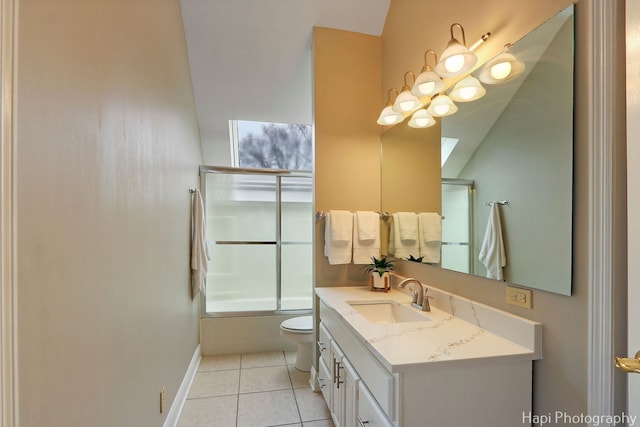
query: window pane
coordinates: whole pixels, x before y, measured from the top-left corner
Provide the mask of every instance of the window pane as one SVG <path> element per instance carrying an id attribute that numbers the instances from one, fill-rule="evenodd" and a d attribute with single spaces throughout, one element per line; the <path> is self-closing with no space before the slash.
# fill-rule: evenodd
<path id="1" fill-rule="evenodd" d="M 245 311 L 276 310 L 276 245 L 210 245 L 212 259 L 209 264 L 207 279 L 206 312 L 228 312 Z"/>
<path id="2" fill-rule="evenodd" d="M 276 177 L 272 176 L 232 174 L 222 174 L 208 173 L 206 186 L 207 234 L 208 240 L 219 241 L 276 241 Z"/>
<path id="3" fill-rule="evenodd" d="M 257 168 L 295 170 L 312 170 L 312 138 L 310 125 L 258 122 L 237 120 L 231 122 L 236 124 L 236 134 L 232 134 L 233 144 L 237 153 L 237 166 L 245 168 Z"/>
<path id="4" fill-rule="evenodd" d="M 281 309 L 285 310 L 308 309 L 312 309 L 312 245 L 308 244 L 302 245 L 300 244 L 282 245 L 281 266 L 282 281 L 281 284 Z"/>

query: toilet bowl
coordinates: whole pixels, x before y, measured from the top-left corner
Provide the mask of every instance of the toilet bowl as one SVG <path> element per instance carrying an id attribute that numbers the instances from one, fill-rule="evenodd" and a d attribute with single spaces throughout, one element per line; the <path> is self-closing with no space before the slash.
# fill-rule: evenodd
<path id="1" fill-rule="evenodd" d="M 295 367 L 299 370 L 308 372 L 311 366 L 313 334 L 313 316 L 299 316 L 283 321 L 280 326 L 280 335 L 285 338 L 297 344 L 297 351 Z"/>

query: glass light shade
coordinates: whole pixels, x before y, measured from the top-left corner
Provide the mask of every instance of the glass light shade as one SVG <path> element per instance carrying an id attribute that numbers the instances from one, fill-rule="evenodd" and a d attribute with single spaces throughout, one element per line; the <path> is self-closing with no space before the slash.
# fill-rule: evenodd
<path id="1" fill-rule="evenodd" d="M 497 84 L 511 80 L 521 74 L 525 67 L 523 63 L 519 61 L 511 53 L 503 52 L 487 63 L 483 68 L 479 76 L 480 81 L 486 84 Z"/>
<path id="2" fill-rule="evenodd" d="M 426 128 L 432 126 L 436 123 L 435 119 L 430 115 L 429 115 L 425 109 L 418 109 L 412 116 L 408 123 L 409 126 L 415 128 Z"/>
<path id="3" fill-rule="evenodd" d="M 436 117 L 441 117 L 448 116 L 455 113 L 458 109 L 451 99 L 446 95 L 439 95 L 431 101 L 430 105 L 426 110 L 431 116 Z"/>
<path id="4" fill-rule="evenodd" d="M 476 100 L 480 98 L 486 94 L 486 90 L 474 76 L 467 76 L 455 85 L 454 88 L 449 95 L 451 99 L 457 102 L 468 102 Z"/>
<path id="5" fill-rule="evenodd" d="M 410 92 L 408 88 L 400 93 L 396 99 L 393 105 L 393 110 L 400 113 L 404 113 L 412 111 L 421 106 L 421 104 L 417 97 Z"/>
<path id="6" fill-rule="evenodd" d="M 377 121 L 379 125 L 387 126 L 396 124 L 402 121 L 404 118 L 402 114 L 394 111 L 391 105 L 387 105 L 382 111 Z"/>
<path id="7" fill-rule="evenodd" d="M 444 83 L 441 78 L 435 72 L 430 69 L 423 72 L 417 77 L 415 82 L 411 91 L 415 96 L 430 96 L 440 91 L 444 87 Z"/>
<path id="8" fill-rule="evenodd" d="M 477 60 L 476 55 L 463 45 L 459 43 L 456 39 L 452 39 L 443 53 L 438 63 L 435 68 L 435 72 L 442 77 L 454 77 L 465 73 L 471 69 L 476 64 Z"/>

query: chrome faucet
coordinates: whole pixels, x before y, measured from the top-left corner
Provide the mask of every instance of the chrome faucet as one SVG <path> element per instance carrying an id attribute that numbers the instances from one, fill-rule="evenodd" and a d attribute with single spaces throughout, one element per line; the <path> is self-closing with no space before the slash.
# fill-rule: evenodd
<path id="1" fill-rule="evenodd" d="M 396 286 L 399 288 L 403 288 L 407 285 L 411 283 L 417 285 L 416 293 L 414 291 L 411 305 L 423 311 L 429 312 L 430 310 L 429 298 L 431 298 L 427 296 L 428 289 L 423 291 L 422 283 L 416 279 L 412 278 L 405 279 Z"/>

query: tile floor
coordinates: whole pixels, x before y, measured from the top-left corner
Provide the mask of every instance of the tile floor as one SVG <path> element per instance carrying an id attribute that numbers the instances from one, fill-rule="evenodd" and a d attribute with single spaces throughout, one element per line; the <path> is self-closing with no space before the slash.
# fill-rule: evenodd
<path id="1" fill-rule="evenodd" d="M 321 393 L 312 392 L 309 383 L 309 374 L 295 369 L 295 351 L 279 351 L 264 353 L 246 353 L 233 355 L 203 356 L 180 418 L 179 427 L 259 427 L 276 426 L 299 427 L 334 427 L 333 423 Z"/>

